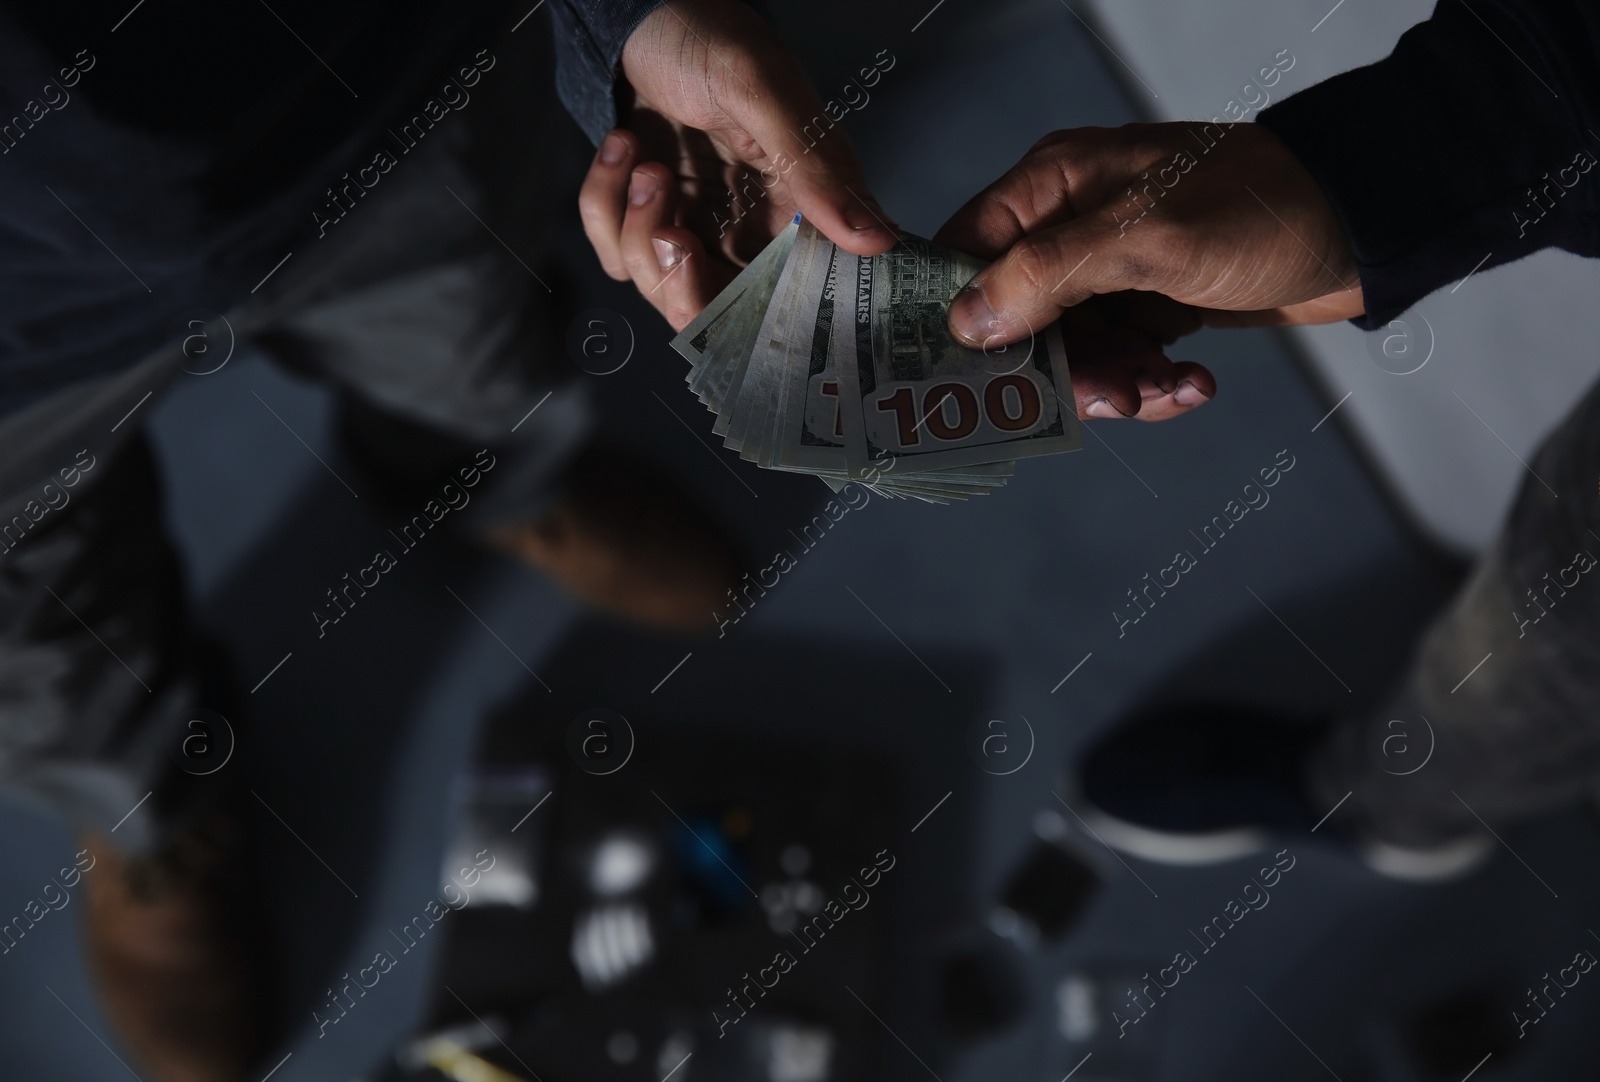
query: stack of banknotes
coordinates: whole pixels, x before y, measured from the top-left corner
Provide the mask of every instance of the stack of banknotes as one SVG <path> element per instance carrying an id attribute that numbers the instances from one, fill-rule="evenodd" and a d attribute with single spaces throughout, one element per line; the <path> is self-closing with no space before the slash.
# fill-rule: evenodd
<path id="1" fill-rule="evenodd" d="M 690 361 L 689 386 L 717 417 L 712 430 L 743 458 L 767 468 L 816 474 L 837 491 L 855 481 L 886 495 L 943 503 L 986 493 L 1006 483 L 1018 458 L 1080 449 L 1081 438 L 1060 330 L 1053 326 L 1031 340 L 985 350 L 967 349 L 947 331 L 950 300 L 985 264 L 974 258 L 904 233 L 892 251 L 864 258 L 840 250 L 809 223 L 796 218 L 671 344 Z"/>

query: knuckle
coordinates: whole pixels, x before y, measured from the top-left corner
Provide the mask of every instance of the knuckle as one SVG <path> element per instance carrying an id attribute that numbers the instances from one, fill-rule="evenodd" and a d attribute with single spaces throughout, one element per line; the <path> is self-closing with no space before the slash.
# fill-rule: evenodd
<path id="1" fill-rule="evenodd" d="M 1049 297 L 1053 270 L 1057 261 L 1056 245 L 1049 240 L 1035 236 L 1024 238 L 1014 246 L 1007 261 L 1009 265 L 1010 275 L 1015 286 L 1028 296 Z"/>
<path id="2" fill-rule="evenodd" d="M 1099 126 L 1082 126 L 1066 129 L 1059 129 L 1044 136 L 1030 148 L 1030 154 L 1055 149 L 1062 149 L 1075 152 L 1084 152 L 1104 144 L 1110 139 L 1119 138 L 1122 129 Z"/>
<path id="3" fill-rule="evenodd" d="M 1162 210 L 1157 209 L 1125 235 L 1112 221 L 1102 223 L 1106 241 L 1096 247 L 1112 257 L 1111 273 L 1117 288 L 1161 293 L 1174 276 L 1174 268 L 1181 266 L 1189 245 L 1185 230 L 1172 222 Z"/>
<path id="4" fill-rule="evenodd" d="M 1031 146 L 1027 156 L 1032 156 L 1057 145 L 1071 140 L 1075 134 L 1075 129 L 1060 129 L 1048 133 Z"/>
<path id="5" fill-rule="evenodd" d="M 617 200 L 620 187 L 625 181 L 625 172 L 620 179 L 617 175 L 602 172 L 600 166 L 593 166 L 580 186 L 578 198 L 580 208 L 601 209 Z"/>
<path id="6" fill-rule="evenodd" d="M 591 241 L 595 241 L 598 233 L 615 232 L 620 224 L 620 214 L 612 206 L 612 202 L 602 193 L 586 185 L 580 192 L 578 199 L 579 214 L 585 230 Z"/>
<path id="7" fill-rule="evenodd" d="M 669 323 L 677 330 L 681 330 L 692 322 L 700 309 L 686 298 L 676 297 L 668 301 L 666 315 Z"/>
<path id="8" fill-rule="evenodd" d="M 691 320 L 683 318 L 682 312 L 678 305 L 671 301 L 658 296 L 650 298 L 652 305 L 676 332 L 680 330 Z"/>
<path id="9" fill-rule="evenodd" d="M 586 231 L 590 231 L 599 211 L 598 196 L 589 184 L 585 184 L 580 191 L 577 201 L 580 217 L 584 224 Z"/>
<path id="10" fill-rule="evenodd" d="M 604 272 L 610 277 L 616 280 L 627 280 L 629 275 L 619 262 L 615 253 L 615 230 L 605 230 L 586 213 L 581 213 L 585 234 Z"/>
<path id="11" fill-rule="evenodd" d="M 1076 215 L 1076 199 L 1080 199 L 1085 178 L 1092 173 L 1097 159 L 1097 150 L 1091 141 L 1082 139 L 1075 130 L 1072 137 L 1038 149 L 1027 156 L 1023 173 L 1027 183 L 1026 199 L 1035 221 L 1066 211 L 1070 215 Z"/>
<path id="12" fill-rule="evenodd" d="M 1159 277 L 1159 270 L 1155 263 L 1147 257 L 1138 253 L 1130 253 L 1121 261 L 1121 276 L 1126 288 L 1142 289 L 1154 282 Z"/>
<path id="13" fill-rule="evenodd" d="M 623 258 L 626 273 L 623 277 L 629 277 L 642 285 L 653 281 L 659 275 L 653 255 L 631 247 L 624 251 Z"/>

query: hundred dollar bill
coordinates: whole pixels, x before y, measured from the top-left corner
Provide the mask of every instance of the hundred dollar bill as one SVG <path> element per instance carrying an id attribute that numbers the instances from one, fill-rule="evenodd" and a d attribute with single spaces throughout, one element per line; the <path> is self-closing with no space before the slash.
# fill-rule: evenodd
<path id="1" fill-rule="evenodd" d="M 755 340 L 752 355 L 739 377 L 740 385 L 729 415 L 726 443 L 745 459 L 771 466 L 772 435 L 786 368 L 798 361 L 799 346 L 795 342 L 803 337 L 803 328 L 795 322 L 817 310 L 830 263 L 838 250 L 808 222 L 802 222 Z"/>
<path id="2" fill-rule="evenodd" d="M 780 273 L 794 243 L 798 225 L 791 223 L 762 250 L 694 321 L 672 340 L 671 346 L 691 362 L 690 387 L 711 410 L 720 412 L 738 368 L 748 359 Z"/>
<path id="3" fill-rule="evenodd" d="M 834 357 L 834 324 L 845 315 L 837 300 L 840 265 L 854 262 L 854 258 L 830 245 L 831 251 L 821 274 L 821 285 L 816 302 L 806 307 L 810 320 L 798 319 L 794 347 L 785 358 L 774 436 L 774 465 L 780 468 L 845 474 L 847 466 Z"/>
<path id="4" fill-rule="evenodd" d="M 763 374 L 770 362 L 775 340 L 779 342 L 788 311 L 799 301 L 793 283 L 800 264 L 808 261 L 809 246 L 801 243 L 803 232 L 797 227 L 782 264 L 778 269 L 772 293 L 762 310 L 748 350 L 730 365 L 728 388 L 719 417 L 713 426 L 713 432 L 724 437 L 726 446 L 742 452 L 747 438 L 754 439 L 757 433 L 754 424 L 757 415 L 765 410 L 767 404 L 756 392 L 763 384 Z"/>
<path id="5" fill-rule="evenodd" d="M 949 302 L 982 262 L 909 236 L 885 256 L 863 259 L 844 253 L 798 216 L 671 344 L 690 361 L 689 386 L 718 416 L 713 428 L 739 456 L 767 468 L 814 474 L 836 491 L 857 483 L 885 496 L 944 503 L 990 492 L 1006 482 L 1018 457 L 1078 447 L 1076 417 L 1058 402 L 1072 399 L 1061 339 L 1053 333 L 1004 351 L 966 351 L 944 330 Z"/>
<path id="6" fill-rule="evenodd" d="M 989 353 L 964 347 L 947 330 L 948 303 L 984 265 L 980 260 L 905 234 L 898 245 L 882 256 L 848 258 L 853 273 L 839 284 L 852 318 L 835 322 L 835 345 L 848 474 L 856 478 L 886 458 L 896 461 L 895 475 L 1000 461 L 1080 449 L 1081 437 L 1076 415 L 1059 404 L 1074 401 L 1063 344 L 1055 326 L 1031 341 Z"/>
<path id="7" fill-rule="evenodd" d="M 837 374 L 834 324 L 850 318 L 849 309 L 841 302 L 840 273 L 852 274 L 858 259 L 835 248 L 825 274 L 821 274 L 822 287 L 810 321 L 796 318 L 796 333 L 791 336 L 777 411 L 773 468 L 848 477 L 840 394 Z M 876 486 L 888 494 L 919 493 L 955 498 L 984 493 L 1003 484 L 1014 469 L 1009 462 L 956 468 L 951 470 L 907 472 L 879 479 Z M 811 297 L 816 279 L 801 285 L 802 296 Z M 813 244 L 820 238 L 815 234 L 806 240 Z"/>
<path id="8" fill-rule="evenodd" d="M 754 460 L 766 468 L 780 467 L 784 424 L 794 373 L 805 367 L 811 354 L 829 349 L 837 267 L 844 254 L 806 222 L 808 233 L 796 239 L 796 249 L 804 245 L 795 269 L 795 298 L 770 346 L 774 363 L 765 370 L 770 379 L 763 425 L 764 442 Z M 843 470 L 844 459 L 815 463 L 809 472 L 819 469 Z"/>

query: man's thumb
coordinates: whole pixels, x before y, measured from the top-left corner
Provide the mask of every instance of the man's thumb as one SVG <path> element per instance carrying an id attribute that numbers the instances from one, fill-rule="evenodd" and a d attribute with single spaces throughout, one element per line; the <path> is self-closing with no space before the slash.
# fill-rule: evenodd
<path id="1" fill-rule="evenodd" d="M 1159 254 L 1144 243 L 1156 232 L 1148 229 L 1140 240 L 1125 235 L 1113 212 L 1101 211 L 1022 238 L 997 261 L 975 277 L 950 305 L 950 328 L 957 338 L 975 348 L 995 347 L 1017 341 L 1055 321 L 1065 309 L 1096 295 L 1128 289 L 1161 290 Z"/>

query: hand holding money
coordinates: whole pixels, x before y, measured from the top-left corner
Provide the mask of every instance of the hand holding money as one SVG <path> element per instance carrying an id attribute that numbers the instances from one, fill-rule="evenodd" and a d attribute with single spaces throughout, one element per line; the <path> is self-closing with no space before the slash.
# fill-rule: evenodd
<path id="1" fill-rule="evenodd" d="M 856 256 L 836 246 L 806 221 L 785 228 L 672 343 L 691 363 L 688 385 L 718 417 L 712 430 L 743 458 L 768 468 L 816 474 L 836 490 L 855 480 L 890 496 L 910 496 L 939 504 L 983 494 L 1004 484 L 1018 458 L 1075 450 L 1082 445 L 1062 338 L 1055 326 L 1027 341 L 989 350 L 967 348 L 953 338 L 947 326 L 950 301 L 984 265 L 978 260 L 905 233 L 890 251 L 877 256 Z"/>
<path id="2" fill-rule="evenodd" d="M 896 241 L 893 223 L 873 198 L 844 128 L 830 126 L 822 139 L 814 134 L 825 111 L 799 64 L 760 15 L 740 0 L 676 0 L 649 13 L 629 38 L 620 61 L 632 102 L 621 127 L 604 136 L 578 199 L 586 232 L 609 276 L 634 282 L 642 295 L 679 330 L 799 211 L 848 252 L 871 254 L 887 250 Z"/>

